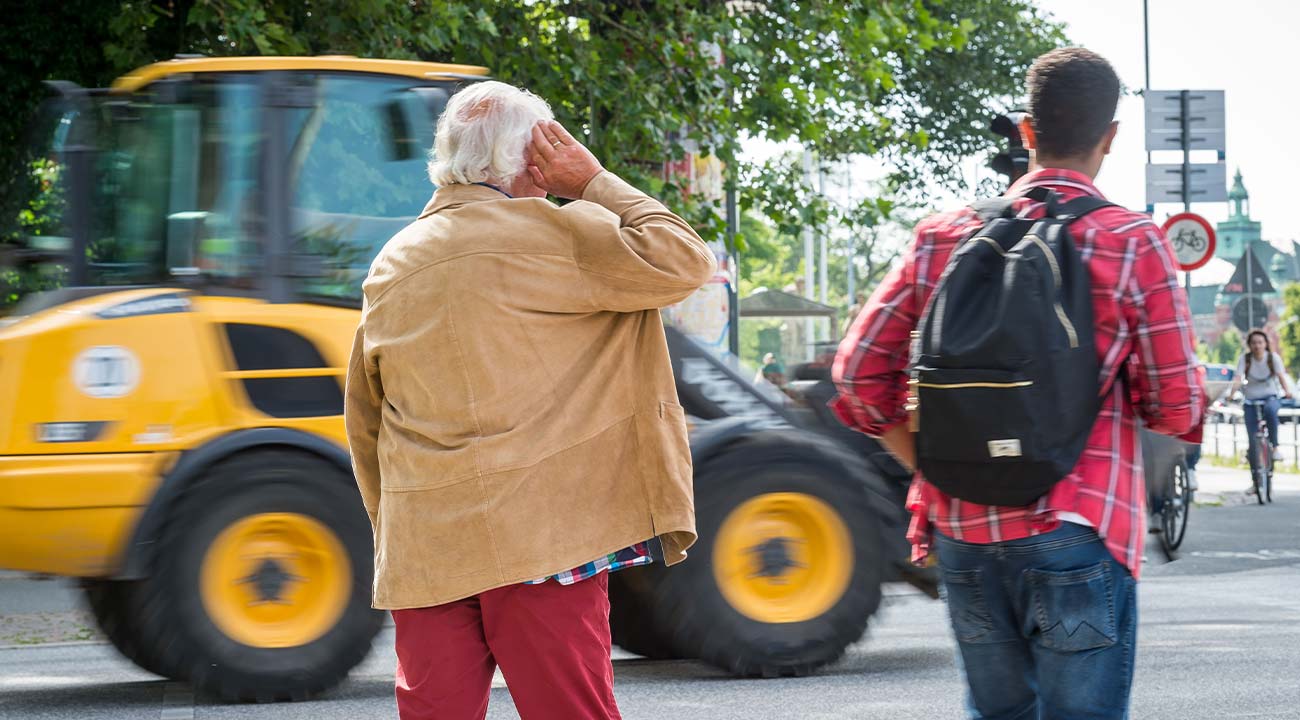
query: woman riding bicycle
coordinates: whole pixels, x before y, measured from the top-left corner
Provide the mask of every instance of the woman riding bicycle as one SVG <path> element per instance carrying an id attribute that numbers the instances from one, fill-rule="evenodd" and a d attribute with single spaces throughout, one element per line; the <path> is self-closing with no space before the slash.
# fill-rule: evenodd
<path id="1" fill-rule="evenodd" d="M 1259 408 L 1263 410 L 1274 461 L 1280 460 L 1278 444 L 1278 415 L 1280 407 L 1279 397 L 1291 397 L 1294 391 L 1291 379 L 1287 376 L 1282 358 L 1272 350 L 1268 335 L 1262 329 L 1252 329 L 1247 336 L 1247 351 L 1240 357 L 1229 397 L 1241 388 L 1245 401 L 1244 409 L 1245 421 L 1253 459 L 1255 438 L 1252 429 L 1257 426 Z"/>

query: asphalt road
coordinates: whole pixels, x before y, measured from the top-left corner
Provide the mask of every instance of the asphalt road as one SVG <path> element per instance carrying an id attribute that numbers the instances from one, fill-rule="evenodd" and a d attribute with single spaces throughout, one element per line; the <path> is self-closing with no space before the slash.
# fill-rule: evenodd
<path id="1" fill-rule="evenodd" d="M 1300 477 L 1280 478 L 1275 504 L 1264 507 L 1244 502 L 1245 473 L 1207 468 L 1201 471 L 1202 497 L 1215 505 L 1196 507 L 1181 558 L 1164 564 L 1153 542 L 1140 588 L 1141 624 L 1133 717 L 1185 720 L 1231 718 L 1300 718 Z M 942 603 L 898 589 L 875 619 L 868 634 L 841 662 L 814 677 L 782 680 L 735 680 L 697 662 L 649 662 L 620 653 L 616 665 L 616 692 L 624 716 L 630 720 L 676 718 L 685 720 L 879 718 L 962 718 L 962 683 L 952 659 L 954 651 Z M 30 625 L 18 643 L 0 637 L 0 661 L 0 718 L 101 720 L 110 718 L 320 720 L 396 717 L 392 688 L 393 653 L 391 629 L 382 633 L 371 656 L 340 688 L 312 702 L 271 705 L 222 705 L 194 695 L 186 685 L 160 680 L 125 663 L 109 646 L 93 641 L 45 642 L 81 633 L 76 597 L 64 581 L 31 579 L 0 575 L 0 634 L 7 622 Z M 517 718 L 505 686 L 495 688 L 488 718 Z"/>

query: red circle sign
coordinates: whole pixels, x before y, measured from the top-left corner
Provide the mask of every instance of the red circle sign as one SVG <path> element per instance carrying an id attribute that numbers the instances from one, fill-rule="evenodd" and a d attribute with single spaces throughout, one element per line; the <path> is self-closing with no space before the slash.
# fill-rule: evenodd
<path id="1" fill-rule="evenodd" d="M 1180 269 L 1190 271 L 1204 266 L 1213 257 L 1216 241 L 1215 233 L 1211 225 L 1202 217 L 1193 213 L 1179 213 L 1166 220 L 1162 227 L 1172 246 Z"/>

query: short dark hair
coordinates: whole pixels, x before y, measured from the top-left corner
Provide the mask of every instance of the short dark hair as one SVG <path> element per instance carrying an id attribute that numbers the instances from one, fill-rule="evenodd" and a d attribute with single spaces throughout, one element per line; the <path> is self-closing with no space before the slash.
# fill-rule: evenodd
<path id="1" fill-rule="evenodd" d="M 1053 157 L 1073 157 L 1085 154 L 1098 144 L 1115 116 L 1120 90 L 1119 78 L 1108 61 L 1098 54 L 1083 48 L 1064 48 L 1051 51 L 1037 58 L 1027 73 L 1028 103 L 1038 152 Z"/>

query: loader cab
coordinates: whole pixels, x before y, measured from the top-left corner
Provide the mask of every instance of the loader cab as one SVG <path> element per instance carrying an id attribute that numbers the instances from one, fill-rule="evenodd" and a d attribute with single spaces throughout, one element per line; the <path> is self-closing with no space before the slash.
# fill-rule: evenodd
<path id="1" fill-rule="evenodd" d="M 202 59 L 159 64 L 120 81 L 111 92 L 86 91 L 66 84 L 51 88 L 55 96 L 44 115 L 38 153 L 58 184 L 63 226 L 27 246 L 46 260 L 62 252 L 68 285 L 80 287 L 173 286 L 208 294 L 253 297 L 276 303 L 311 302 L 357 306 L 364 273 L 380 245 L 416 216 L 433 192 L 425 173 L 436 120 L 451 94 L 467 78 L 455 73 L 423 77 L 356 71 L 341 57 L 280 69 Z"/>

